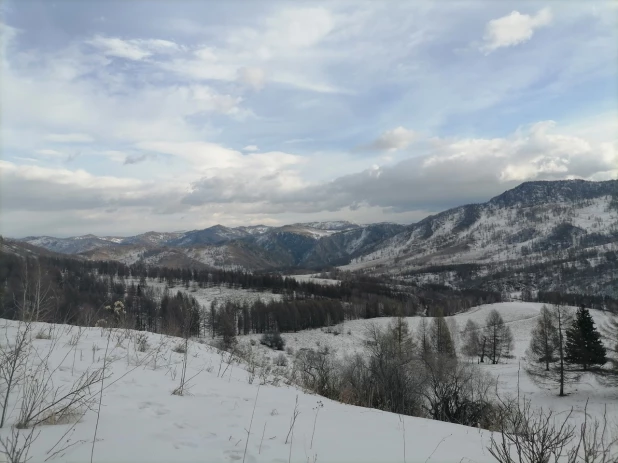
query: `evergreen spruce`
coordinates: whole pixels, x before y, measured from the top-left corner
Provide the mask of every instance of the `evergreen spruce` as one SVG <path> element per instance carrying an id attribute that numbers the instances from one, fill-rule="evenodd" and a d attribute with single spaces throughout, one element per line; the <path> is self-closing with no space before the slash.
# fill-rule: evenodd
<path id="1" fill-rule="evenodd" d="M 606 364 L 607 359 L 606 354 L 606 350 L 602 343 L 600 334 L 594 326 L 594 322 L 588 310 L 582 305 L 578 310 L 576 316 L 566 334 L 567 337 L 565 350 L 566 352 L 565 359 L 567 363 L 582 365 L 583 370 L 588 370 L 590 366 Z"/>

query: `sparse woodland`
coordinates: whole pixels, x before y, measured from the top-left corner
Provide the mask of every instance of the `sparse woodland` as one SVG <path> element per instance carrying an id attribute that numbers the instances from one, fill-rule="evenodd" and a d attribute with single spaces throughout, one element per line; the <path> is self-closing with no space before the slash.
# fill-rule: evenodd
<path id="1" fill-rule="evenodd" d="M 172 393 L 181 397 L 189 393 L 194 376 L 187 371 L 193 338 L 214 338 L 223 350 L 217 376 L 226 377 L 238 364 L 247 369 L 249 384 L 291 384 L 336 401 L 396 413 L 497 431 L 501 437 L 491 439 L 490 453 L 500 462 L 545 462 L 546 454 L 509 459 L 508 448 L 527 449 L 550 446 L 550 455 L 568 455 L 569 461 L 608 461 L 613 451 L 604 434 L 607 423 L 592 420 L 581 429 L 550 426 L 551 412 L 532 410 L 524 400 L 496 396 L 496 379 L 479 364 L 497 365 L 512 358 L 513 337 L 509 327 L 497 311 L 490 312 L 483 324 L 468 322 L 459 333 L 437 306 L 429 323 L 424 320 L 431 307 L 412 313 L 422 318 L 418 331 L 411 331 L 406 320 L 405 299 L 364 292 L 351 301 L 314 295 L 276 301 L 241 304 L 225 300 L 203 308 L 184 290 L 157 292 L 145 282 L 125 284 L 122 277 L 63 269 L 33 259 L 20 261 L 4 260 L 3 314 L 19 321 L 17 333 L 10 343 L 1 343 L 0 368 L 2 414 L 0 427 L 9 423 L 15 431 L 0 442 L 10 461 L 24 461 L 41 425 L 77 422 L 87 411 L 102 413 L 101 404 L 110 365 L 119 359 L 112 354 L 127 345 L 127 364 L 144 365 L 145 361 L 156 363 L 162 347 L 151 346 L 139 330 L 168 333 L 179 338 L 171 350 L 181 356 L 178 365 L 169 371 L 177 383 Z M 565 305 L 543 307 L 533 334 L 524 371 L 539 384 L 564 396 L 586 372 L 610 382 L 618 377 L 613 354 L 616 349 L 616 318 L 598 331 L 584 306 L 576 312 Z M 278 332 L 337 326 L 346 320 L 391 316 L 391 323 L 384 329 L 370 324 L 365 334 L 365 351 L 340 359 L 328 346 L 282 353 L 273 365 L 235 340 L 240 334 L 263 333 L 263 345 L 284 352 L 285 346 Z M 33 339 L 58 339 L 58 329 L 72 331 L 70 344 L 79 345 L 82 326 L 98 326 L 107 339 L 106 345 L 93 347 L 91 367 L 75 375 L 73 385 L 59 387 L 52 382 L 53 368 L 44 358 L 33 367 Z M 67 325 L 51 325 L 48 331 L 33 328 L 41 321 L 71 323 Z M 588 460 L 590 452 L 605 455 L 606 460 Z M 579 450 L 570 454 L 571 442 L 578 442 Z M 77 348 L 66 354 L 75 362 Z M 55 350 L 53 341 L 48 355 Z M 131 358 L 131 345 L 136 359 Z"/>

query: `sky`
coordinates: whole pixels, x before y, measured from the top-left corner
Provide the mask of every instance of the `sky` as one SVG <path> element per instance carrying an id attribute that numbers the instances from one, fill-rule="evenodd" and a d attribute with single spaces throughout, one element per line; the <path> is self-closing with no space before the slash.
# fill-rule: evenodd
<path id="1" fill-rule="evenodd" d="M 271 225 L 320 220 L 411 223 L 450 207 L 485 201 L 525 181 L 579 178 L 597 180 L 618 179 L 618 2 L 448 0 L 436 1 L 183 1 L 5 1 L 0 5 L 1 95 L 0 152 L 0 235 L 14 237 L 33 235 L 74 236 L 88 233 L 124 236 L 146 232 L 200 229 L 213 225 Z"/>

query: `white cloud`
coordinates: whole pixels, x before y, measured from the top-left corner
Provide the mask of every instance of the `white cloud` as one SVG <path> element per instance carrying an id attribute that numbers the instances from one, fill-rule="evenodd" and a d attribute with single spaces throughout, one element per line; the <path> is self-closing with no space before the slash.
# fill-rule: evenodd
<path id="1" fill-rule="evenodd" d="M 90 44 L 101 49 L 106 56 L 110 56 L 128 59 L 131 60 L 140 60 L 152 55 L 152 53 L 142 47 L 138 44 L 123 40 L 119 38 L 97 36 L 89 42 Z"/>
<path id="2" fill-rule="evenodd" d="M 35 151 L 36 154 L 47 157 L 63 157 L 66 156 L 62 153 L 56 150 L 50 149 L 39 149 Z"/>
<path id="3" fill-rule="evenodd" d="M 486 26 L 485 33 L 483 38 L 485 43 L 480 49 L 488 54 L 501 47 L 508 47 L 520 44 L 530 40 L 536 30 L 550 24 L 552 20 L 552 15 L 549 8 L 544 8 L 535 15 L 531 16 L 526 14 L 522 14 L 517 11 L 512 11 L 510 14 L 500 18 L 491 20 Z"/>
<path id="4" fill-rule="evenodd" d="M 156 53 L 160 53 L 164 54 L 177 52 L 181 49 L 178 45 L 170 41 L 159 39 L 136 39 L 126 40 L 115 37 L 107 37 L 98 35 L 87 42 L 91 45 L 102 50 L 105 56 L 109 56 L 128 59 L 129 60 L 139 61 L 149 57 Z"/>
<path id="5" fill-rule="evenodd" d="M 484 201 L 523 181 L 540 179 L 553 180 L 576 176 L 580 178 L 616 178 L 616 147 L 563 133 L 553 121 L 543 121 L 520 129 L 504 138 L 487 138 L 433 139 L 422 142 L 421 152 L 430 151 L 429 155 L 411 157 L 390 166 L 374 165 L 364 171 L 338 177 L 333 180 L 306 185 L 301 182 L 290 183 L 287 189 L 265 177 L 255 177 L 247 185 L 244 179 L 223 178 L 216 175 L 205 177 L 194 183 L 193 190 L 183 201 L 195 206 L 216 202 L 243 203 L 254 203 L 258 211 L 277 213 L 335 211 L 350 207 L 380 207 L 394 211 L 438 210 L 467 203 Z"/>
<path id="6" fill-rule="evenodd" d="M 265 73 L 263 69 L 256 67 L 243 67 L 238 70 L 238 79 L 242 84 L 247 86 L 255 90 L 260 90 L 264 87 L 266 79 Z"/>
<path id="7" fill-rule="evenodd" d="M 409 130 L 401 126 L 394 129 L 383 132 L 376 140 L 366 145 L 362 146 L 358 149 L 370 151 L 384 151 L 391 152 L 401 150 L 407 148 L 415 138 L 415 133 L 411 130 Z"/>
<path id="8" fill-rule="evenodd" d="M 296 9 L 287 9 L 268 19 L 268 29 L 264 36 L 264 40 L 269 46 L 279 48 L 304 48 L 313 46 L 324 39 L 333 29 L 335 24 L 334 20 L 330 11 L 324 8 L 300 8 Z"/>
<path id="9" fill-rule="evenodd" d="M 248 145 L 241 149 L 244 151 L 251 152 L 258 151 L 258 147 L 255 145 Z"/>
<path id="10" fill-rule="evenodd" d="M 90 135 L 81 133 L 69 133 L 61 134 L 49 134 L 44 137 L 47 141 L 59 143 L 90 143 L 94 141 L 94 140 Z"/>

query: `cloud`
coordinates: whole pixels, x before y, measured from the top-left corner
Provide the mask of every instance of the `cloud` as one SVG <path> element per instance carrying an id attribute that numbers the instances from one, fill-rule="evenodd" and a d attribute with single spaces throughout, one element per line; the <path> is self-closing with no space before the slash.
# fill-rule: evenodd
<path id="1" fill-rule="evenodd" d="M 115 37 L 106 37 L 98 35 L 87 42 L 91 45 L 102 50 L 105 56 L 109 56 L 131 60 L 139 61 L 149 57 L 156 53 L 173 53 L 179 51 L 180 47 L 173 42 L 160 39 L 136 39 L 126 40 Z"/>
<path id="2" fill-rule="evenodd" d="M 151 154 L 145 153 L 141 153 L 143 154 L 134 154 L 126 156 L 123 163 L 125 165 L 131 165 L 141 163 L 148 160 L 155 159 L 156 159 L 156 156 Z"/>
<path id="3" fill-rule="evenodd" d="M 234 9 L 221 2 L 188 4 L 186 9 L 172 11 L 155 2 L 141 13 L 149 21 L 127 23 L 125 10 L 110 2 L 93 13 L 88 5 L 40 4 L 56 20 L 42 28 L 25 6 L 14 8 L 11 26 L 0 28 L 2 39 L 2 158 L 20 168 L 54 165 L 73 152 L 71 170 L 53 172 L 62 182 L 29 178 L 20 170 L 10 170 L 12 190 L 0 198 L 9 208 L 8 226 L 50 231 L 75 226 L 96 233 L 111 221 L 133 230 L 146 223 L 157 229 L 173 229 L 184 212 L 188 229 L 210 221 L 303 221 L 303 213 L 317 220 L 339 214 L 368 221 L 418 217 L 425 213 L 465 201 L 482 200 L 526 179 L 579 177 L 599 179 L 616 177 L 614 86 L 617 34 L 609 7 L 571 4 L 559 9 L 522 11 L 516 2 L 455 2 L 445 7 L 439 2 L 353 2 L 327 2 L 304 5 L 266 1 Z M 20 204 L 32 208 L 36 199 L 46 207 L 57 194 L 62 208 L 55 219 L 39 210 L 28 219 Z M 104 14 L 106 22 L 86 22 L 79 33 L 67 22 L 76 17 L 98 18 Z M 99 173 L 121 180 L 130 174 L 135 185 L 104 184 Z M 68 181 L 86 172 L 99 187 Z M 534 46 L 519 46 L 516 53 L 497 53 L 504 47 L 514 47 L 534 37 Z M 485 33 L 485 43 L 473 42 Z M 263 153 L 264 148 L 286 150 Z"/>
<path id="4" fill-rule="evenodd" d="M 66 133 L 62 134 L 49 134 L 44 137 L 47 141 L 58 143 L 90 143 L 94 141 L 93 137 L 87 134 L 79 133 Z"/>
<path id="5" fill-rule="evenodd" d="M 357 148 L 363 151 L 383 151 L 392 152 L 407 148 L 415 138 L 415 133 L 401 126 L 397 127 L 397 128 L 383 132 L 377 139 L 366 145 Z"/>
<path id="6" fill-rule="evenodd" d="M 513 11 L 508 15 L 492 20 L 486 25 L 485 34 L 483 38 L 485 43 L 480 49 L 486 53 L 490 53 L 498 48 L 515 46 L 530 40 L 536 30 L 550 24 L 552 20 L 552 15 L 549 8 L 544 8 L 536 14 L 532 16 Z"/>
<path id="7" fill-rule="evenodd" d="M 255 177 L 247 184 L 244 179 L 206 177 L 193 184 L 193 191 L 182 200 L 194 206 L 212 202 L 237 203 L 254 203 L 259 210 L 273 213 L 337 211 L 349 208 L 379 207 L 396 212 L 406 212 L 422 210 L 436 211 L 471 202 L 482 202 L 524 181 L 541 179 L 590 178 L 608 172 L 616 177 L 617 143 L 605 145 L 559 132 L 553 121 L 543 121 L 519 129 L 507 137 L 493 138 L 430 139 L 423 142 L 427 155 L 411 157 L 391 166 L 374 166 L 361 172 L 341 176 L 330 181 L 303 186 L 291 184 L 284 189 L 275 177 Z"/>
<path id="8" fill-rule="evenodd" d="M 56 150 L 50 149 L 39 149 L 35 151 L 36 154 L 47 157 L 63 157 L 66 155 Z"/>
<path id="9" fill-rule="evenodd" d="M 259 91 L 264 87 L 265 83 L 265 73 L 263 69 L 256 67 L 243 67 L 238 70 L 238 80 L 243 84 L 254 90 Z"/>

